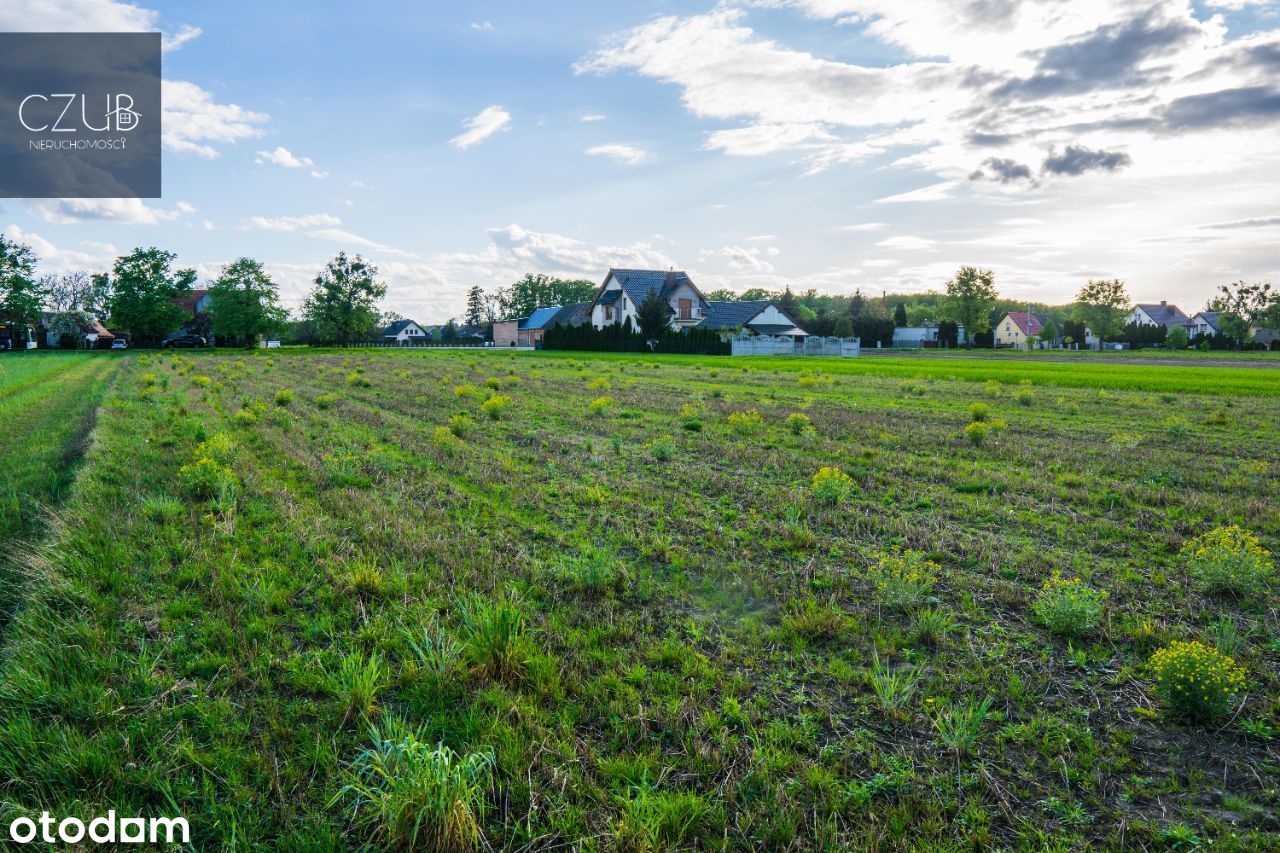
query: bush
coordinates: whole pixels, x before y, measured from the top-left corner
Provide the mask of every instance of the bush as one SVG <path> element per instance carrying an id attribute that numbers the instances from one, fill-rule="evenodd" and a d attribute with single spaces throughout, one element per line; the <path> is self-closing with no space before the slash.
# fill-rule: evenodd
<path id="1" fill-rule="evenodd" d="M 1025 389 L 1021 389 L 1014 393 L 1014 399 L 1019 406 L 1028 407 L 1034 405 L 1035 399 L 1035 394 L 1031 390 Z"/>
<path id="2" fill-rule="evenodd" d="M 233 499 L 239 490 L 239 481 L 233 472 L 213 459 L 206 457 L 202 457 L 189 464 L 182 466 L 179 472 L 179 482 L 186 491 L 194 496 L 204 498 L 213 498 L 223 501 Z"/>
<path id="3" fill-rule="evenodd" d="M 1033 606 L 1033 610 L 1039 622 L 1052 633 L 1070 637 L 1081 637 L 1093 632 L 1101 622 L 1107 592 L 1090 588 L 1077 578 L 1065 579 L 1056 570 L 1052 577 L 1046 580 Z"/>
<path id="4" fill-rule="evenodd" d="M 330 394 L 323 394 L 316 397 L 314 401 L 317 408 L 324 410 L 330 409 L 337 399 L 336 395 Z"/>
<path id="5" fill-rule="evenodd" d="M 964 432 L 967 439 L 973 447 L 982 447 L 990 431 L 986 424 L 980 421 L 973 421 L 965 427 Z"/>
<path id="6" fill-rule="evenodd" d="M 1191 575 L 1199 579 L 1208 593 L 1225 594 L 1244 596 L 1261 592 L 1271 583 L 1274 567 L 1270 553 L 1262 547 L 1257 536 L 1235 525 L 1219 527 L 1193 539 L 1181 549 L 1180 556 Z"/>
<path id="7" fill-rule="evenodd" d="M 358 371 L 353 371 L 347 375 L 345 380 L 347 384 L 356 387 L 370 387 L 372 383 Z"/>
<path id="8" fill-rule="evenodd" d="M 451 454 L 463 446 L 463 441 L 452 431 L 450 427 L 440 426 L 434 430 L 432 439 L 433 443 L 438 449 L 447 454 Z"/>
<path id="9" fill-rule="evenodd" d="M 195 453 L 196 458 L 208 458 L 224 466 L 229 466 L 234 459 L 236 448 L 236 443 L 228 434 L 220 432 L 214 434 L 197 446 Z"/>
<path id="10" fill-rule="evenodd" d="M 1142 443 L 1142 436 L 1136 433 L 1120 432 L 1112 435 L 1108 440 L 1109 446 L 1117 450 L 1130 450 L 1135 449 Z"/>
<path id="11" fill-rule="evenodd" d="M 806 415 L 802 413 L 791 413 L 785 420 L 786 427 L 795 435 L 799 436 L 814 431 L 810 418 Z"/>
<path id="12" fill-rule="evenodd" d="M 476 426 L 476 422 L 468 416 L 464 414 L 455 414 L 449 418 L 448 428 L 452 435 L 460 439 L 462 438 Z"/>
<path id="13" fill-rule="evenodd" d="M 851 478 L 838 467 L 825 466 L 813 475 L 811 482 L 811 490 L 815 499 L 821 502 L 829 504 L 837 504 L 847 499 L 856 490 L 856 486 Z"/>
<path id="14" fill-rule="evenodd" d="M 237 426 L 249 426 L 258 422 L 258 412 L 253 408 L 242 408 L 234 413 L 233 420 Z"/>
<path id="15" fill-rule="evenodd" d="M 610 381 L 604 377 L 596 377 L 589 382 L 587 386 L 590 391 L 601 391 L 610 389 L 611 385 Z"/>
<path id="16" fill-rule="evenodd" d="M 968 409 L 972 422 L 981 422 L 987 420 L 991 410 L 988 404 L 979 401 L 971 404 Z"/>
<path id="17" fill-rule="evenodd" d="M 287 389 L 281 389 L 275 394 L 274 401 L 276 406 L 281 407 L 286 407 L 294 400 L 294 391 Z"/>
<path id="18" fill-rule="evenodd" d="M 894 610 L 907 611 L 918 605 L 932 592 L 942 567 L 927 558 L 922 552 L 909 550 L 896 554 L 883 555 L 870 573 L 884 606 Z"/>
<path id="19" fill-rule="evenodd" d="M 607 415 L 614 402 L 614 398 L 607 396 L 603 396 L 592 400 L 588 405 L 588 410 L 589 414 L 599 417 L 603 417 Z"/>
<path id="20" fill-rule="evenodd" d="M 459 851 L 479 848 L 486 807 L 486 794 L 492 782 L 494 759 L 490 752 L 471 753 L 462 757 L 441 743 L 431 748 L 412 733 L 396 732 L 390 726 L 385 733 L 373 730 L 374 746 L 357 757 L 349 771 L 351 779 L 338 796 L 352 800 L 355 822 L 371 831 L 373 837 L 389 849 Z"/>
<path id="21" fill-rule="evenodd" d="M 209 376 L 201 375 L 197 375 L 192 378 L 192 382 L 199 387 L 206 388 L 212 385 L 212 380 Z"/>
<path id="22" fill-rule="evenodd" d="M 727 422 L 731 429 L 743 436 L 752 435 L 759 432 L 763 425 L 762 417 L 757 410 L 750 410 L 738 411 L 730 413 L 727 418 Z"/>
<path id="23" fill-rule="evenodd" d="M 1150 666 L 1156 677 L 1156 690 L 1171 717 L 1192 722 L 1204 722 L 1220 717 L 1233 706 L 1238 695 L 1245 687 L 1245 671 L 1231 658 L 1199 642 L 1176 641 L 1152 655 Z"/>
<path id="24" fill-rule="evenodd" d="M 496 420 L 500 419 L 504 411 L 512 402 L 512 398 L 504 395 L 496 395 L 484 401 L 481 407 L 485 414 L 492 420 Z"/>
<path id="25" fill-rule="evenodd" d="M 672 439 L 669 435 L 663 435 L 646 444 L 649 450 L 651 455 L 656 461 L 663 462 L 669 461 L 674 455 L 674 445 Z"/>

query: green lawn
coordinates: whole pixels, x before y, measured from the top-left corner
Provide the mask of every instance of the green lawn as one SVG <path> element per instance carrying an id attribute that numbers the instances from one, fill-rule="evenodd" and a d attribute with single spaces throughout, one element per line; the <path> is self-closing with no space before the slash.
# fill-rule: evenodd
<path id="1" fill-rule="evenodd" d="M 43 545 L 9 631 L 0 670 L 0 773 L 8 780 L 3 826 L 17 813 L 185 815 L 197 849 L 386 849 L 417 846 L 759 849 L 869 847 L 932 849 L 1273 848 L 1280 805 L 1280 619 L 1275 584 L 1242 596 L 1209 593 L 1177 556 L 1189 538 L 1234 523 L 1280 545 L 1280 404 L 1266 369 L 893 358 L 809 360 L 370 350 L 364 351 L 137 355 L 76 361 L 87 388 L 121 369 L 100 411 L 86 460 Z M 1198 640 L 1232 654 L 1247 678 L 1229 713 L 1205 724 L 1172 719 L 1146 662 L 1172 640 Z M 1049 630 L 1036 602 L 1054 572 L 1107 594 L 1099 621 L 1072 640 Z"/>

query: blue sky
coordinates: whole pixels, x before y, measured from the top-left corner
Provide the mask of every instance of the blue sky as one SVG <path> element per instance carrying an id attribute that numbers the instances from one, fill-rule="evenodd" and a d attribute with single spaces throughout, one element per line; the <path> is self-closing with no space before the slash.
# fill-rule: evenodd
<path id="1" fill-rule="evenodd" d="M 53 9 L 35 0 L 12 0 L 0 8 L 0 29 L 159 29 L 167 34 L 164 199 L 116 201 L 0 201 L 0 229 L 35 246 L 49 270 L 105 268 L 113 255 L 139 245 L 162 245 L 207 276 L 241 254 L 262 259 L 296 305 L 318 267 L 340 249 L 362 252 L 382 266 L 391 309 L 430 323 L 461 313 L 467 286 L 501 287 L 526 271 L 601 278 L 609 265 L 686 268 L 703 287 L 812 287 L 831 292 L 938 289 L 961 262 L 993 267 L 1003 293 L 1063 302 L 1090 276 L 1122 276 L 1136 299 L 1167 298 L 1197 309 L 1217 285 L 1239 278 L 1280 278 L 1280 158 L 1273 140 L 1280 113 L 1280 21 L 1275 4 L 1228 0 L 1221 3 L 1016 0 L 967 6 L 936 0 L 765 0 L 629 3 L 147 3 L 71 0 Z"/>

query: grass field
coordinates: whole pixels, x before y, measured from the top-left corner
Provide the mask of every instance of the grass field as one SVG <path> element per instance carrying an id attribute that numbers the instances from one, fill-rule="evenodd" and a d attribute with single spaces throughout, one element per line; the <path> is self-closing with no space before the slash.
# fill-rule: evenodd
<path id="1" fill-rule="evenodd" d="M 1280 542 L 1280 401 L 1270 369 L 873 358 L 805 361 L 442 351 L 359 351 L 70 358 L 30 385 L 35 406 L 9 406 L 25 379 L 0 385 L 1 452 L 12 470 L 68 439 L 117 369 L 76 481 L 29 561 L 0 664 L 0 773 L 6 780 L 4 826 L 15 813 L 185 815 L 198 849 L 492 848 L 996 848 L 1275 849 L 1280 817 L 1280 601 L 1274 582 L 1243 595 L 1211 593 L 1183 567 L 1178 550 L 1195 535 L 1237 523 L 1274 551 Z M 1170 717 L 1147 661 L 1173 640 L 1200 640 L 1237 660 L 1245 679 L 1228 712 L 1205 724 Z M 1106 594 L 1097 623 L 1067 639 L 1039 609 L 1054 572 Z"/>

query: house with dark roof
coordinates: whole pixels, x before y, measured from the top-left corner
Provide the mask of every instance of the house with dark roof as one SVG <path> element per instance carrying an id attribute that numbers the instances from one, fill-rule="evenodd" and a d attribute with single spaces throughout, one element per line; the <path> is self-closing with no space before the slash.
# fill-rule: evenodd
<path id="1" fill-rule="evenodd" d="M 402 319 L 393 323 L 381 331 L 380 337 L 384 342 L 397 344 L 403 346 L 416 345 L 424 345 L 429 337 L 428 332 L 413 320 Z"/>
<path id="2" fill-rule="evenodd" d="M 1008 312 L 997 324 L 993 329 L 994 341 L 996 347 L 1028 348 L 1028 338 L 1039 335 L 1044 325 L 1043 318 L 1030 311 Z"/>
<path id="3" fill-rule="evenodd" d="M 494 345 L 498 347 L 511 347 L 515 346 L 536 347 L 541 342 L 546 330 L 558 325 L 576 326 L 589 321 L 591 303 L 576 303 L 565 306 L 552 306 L 535 310 L 529 317 L 495 322 L 493 332 Z"/>
<path id="4" fill-rule="evenodd" d="M 1187 325 L 1188 331 L 1191 337 L 1202 336 L 1211 337 L 1219 332 L 1218 311 L 1201 311 L 1191 317 Z"/>
<path id="5" fill-rule="evenodd" d="M 1176 326 L 1187 326 L 1191 321 L 1178 307 L 1163 300 L 1159 303 L 1142 303 L 1136 304 L 1126 319 L 1126 324 L 1135 323 L 1142 325 L 1163 326 L 1167 332 Z"/>
<path id="6" fill-rule="evenodd" d="M 653 291 L 666 302 L 670 315 L 670 323 L 673 328 L 702 328 L 726 331 L 743 330 L 762 335 L 787 335 L 803 337 L 807 334 L 794 319 L 771 301 L 708 301 L 685 271 L 610 269 L 589 309 L 590 322 L 597 329 L 631 320 L 632 326 L 638 328 L 637 308 Z"/>

